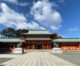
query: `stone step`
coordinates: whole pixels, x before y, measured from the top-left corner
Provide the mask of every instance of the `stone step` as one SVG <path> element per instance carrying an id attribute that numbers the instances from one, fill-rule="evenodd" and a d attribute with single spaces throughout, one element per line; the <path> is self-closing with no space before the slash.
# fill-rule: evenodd
<path id="1" fill-rule="evenodd" d="M 31 49 L 27 50 L 26 48 L 25 52 L 51 52 L 53 50 L 51 49 Z"/>

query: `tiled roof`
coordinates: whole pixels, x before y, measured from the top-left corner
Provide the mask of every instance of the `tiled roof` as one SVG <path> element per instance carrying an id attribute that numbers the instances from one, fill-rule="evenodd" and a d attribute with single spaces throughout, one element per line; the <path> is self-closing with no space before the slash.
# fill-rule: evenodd
<path id="1" fill-rule="evenodd" d="M 26 38 L 26 40 L 52 40 L 49 38 Z"/>
<path id="2" fill-rule="evenodd" d="M 51 34 L 46 30 L 31 30 L 27 33 L 22 33 L 25 34 Z"/>
<path id="3" fill-rule="evenodd" d="M 80 38 L 61 38 L 59 39 L 53 39 L 54 42 L 80 42 Z"/>
<path id="4" fill-rule="evenodd" d="M 0 38 L 0 42 L 23 42 L 25 41 L 17 38 Z"/>

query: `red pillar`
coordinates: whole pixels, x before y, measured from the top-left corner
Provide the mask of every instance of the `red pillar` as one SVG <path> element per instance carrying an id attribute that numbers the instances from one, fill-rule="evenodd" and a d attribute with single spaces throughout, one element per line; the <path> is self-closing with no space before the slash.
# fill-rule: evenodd
<path id="1" fill-rule="evenodd" d="M 33 50 L 34 48 L 34 40 L 33 42 Z"/>
<path id="2" fill-rule="evenodd" d="M 47 42 L 47 50 L 48 48 L 48 40 Z"/>

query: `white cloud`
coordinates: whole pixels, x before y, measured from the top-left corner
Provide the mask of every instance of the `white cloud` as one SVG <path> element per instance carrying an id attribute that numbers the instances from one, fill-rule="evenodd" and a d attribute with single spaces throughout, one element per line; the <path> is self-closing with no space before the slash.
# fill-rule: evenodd
<path id="1" fill-rule="evenodd" d="M 68 36 L 60 35 L 64 38 L 68 38 Z"/>
<path id="2" fill-rule="evenodd" d="M 27 21 L 26 17 L 22 14 L 16 12 L 10 8 L 4 3 L 2 3 L 1 2 L 0 7 L 2 11 L 0 14 L 0 24 L 2 24 L 9 27 L 15 27 L 17 29 L 45 29 L 38 24 L 39 23 L 31 22 L 32 23 L 27 22 Z"/>
<path id="3" fill-rule="evenodd" d="M 31 9 L 31 12 L 30 12 L 34 17 L 34 19 L 40 23 L 42 25 L 51 29 L 55 30 L 59 30 L 59 29 L 61 25 L 62 20 L 61 17 L 60 13 L 57 11 L 56 11 L 55 7 L 57 7 L 57 4 L 53 3 L 51 3 L 47 0 L 41 0 L 43 1 L 38 1 L 34 3 Z"/>
<path id="4" fill-rule="evenodd" d="M 28 6 L 29 4 L 24 2 L 22 3 L 18 3 L 18 5 L 23 6 Z"/>
<path id="5" fill-rule="evenodd" d="M 22 6 L 26 6 L 30 4 L 24 2 L 20 3 L 19 4 L 18 0 L 3 0 L 5 1 L 18 5 Z"/>
<path id="6" fill-rule="evenodd" d="M 38 23 L 34 22 L 30 23 L 28 23 L 27 26 L 27 28 L 31 29 L 35 29 L 44 30 L 46 29 L 44 27 L 40 27 Z M 32 25 L 33 25 L 33 26 L 32 27 Z"/>
<path id="7" fill-rule="evenodd" d="M 53 31 L 60 30 L 58 29 L 62 26 L 60 24 L 57 28 L 57 26 L 51 26 L 51 29 L 55 30 Z"/>
<path id="8" fill-rule="evenodd" d="M 74 28 L 70 28 L 69 31 L 78 31 L 78 28 L 76 27 Z"/>
<path id="9" fill-rule="evenodd" d="M 6 1 L 14 3 L 17 3 L 19 1 L 15 0 L 3 0 Z"/>

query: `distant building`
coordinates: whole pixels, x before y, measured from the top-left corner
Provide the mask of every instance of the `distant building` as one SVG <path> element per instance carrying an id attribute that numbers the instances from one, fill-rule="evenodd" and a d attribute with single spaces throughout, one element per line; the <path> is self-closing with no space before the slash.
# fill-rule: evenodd
<path id="1" fill-rule="evenodd" d="M 24 49 L 24 50 L 27 49 L 25 50 L 30 49 L 51 49 L 55 47 L 59 47 L 64 50 L 79 50 L 80 48 L 80 38 L 61 38 L 61 35 L 60 37 L 59 35 L 60 38 L 56 38 L 56 36 L 58 36 L 57 34 L 53 33 L 53 34 L 48 32 L 47 30 L 31 30 L 27 33 L 23 33 L 22 36 L 22 38 L 0 38 L 0 48 L 1 52 L 3 50 L 8 50 L 13 51 L 15 48 L 20 47 Z"/>

